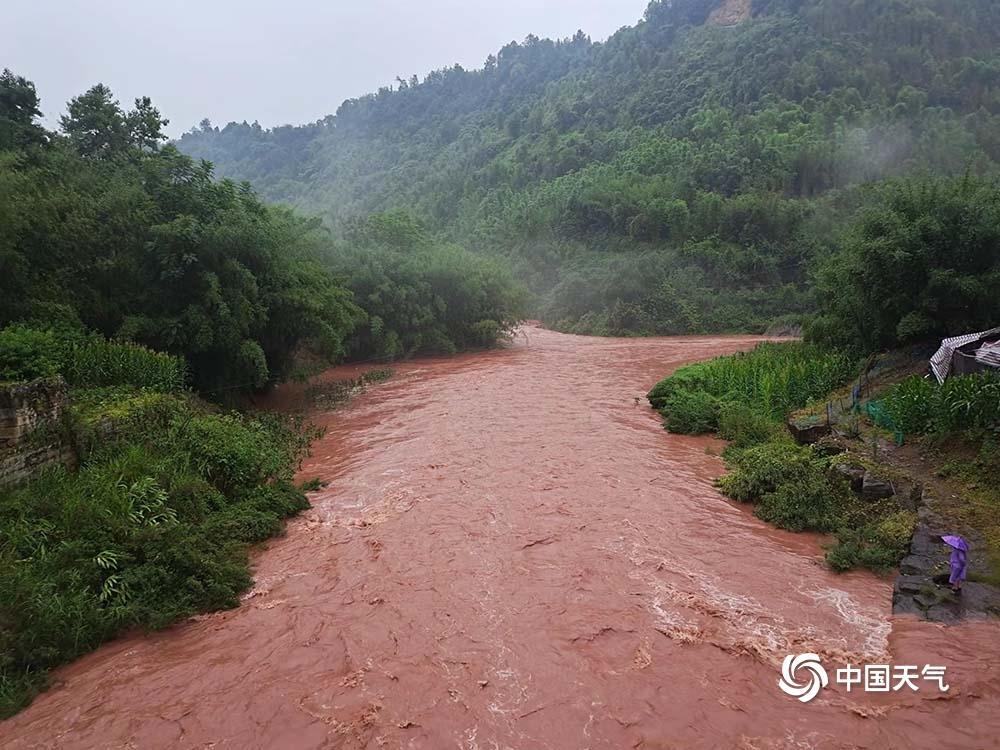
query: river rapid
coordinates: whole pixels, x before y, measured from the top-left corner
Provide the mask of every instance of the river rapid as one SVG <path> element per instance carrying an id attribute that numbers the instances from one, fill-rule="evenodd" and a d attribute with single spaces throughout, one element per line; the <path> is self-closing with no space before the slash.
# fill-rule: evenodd
<path id="1" fill-rule="evenodd" d="M 161 633 L 125 637 L 57 672 L 53 687 L 0 729 L 2 748 L 452 748 L 475 749 L 696 748 L 981 748 L 1000 747 L 1000 625 L 983 622 L 949 628 L 890 615 L 891 581 L 867 573 L 835 574 L 823 565 L 821 538 L 775 531 L 717 493 L 712 482 L 723 470 L 718 440 L 668 435 L 641 396 L 660 378 L 685 363 L 750 348 L 757 340 L 745 337 L 697 337 L 625 340 L 573 337 L 529 327 L 505 350 L 404 363 L 391 380 L 370 388 L 342 409 L 310 415 L 327 430 L 300 474 L 329 481 L 302 516 L 256 557 L 256 583 L 237 610 L 197 617 Z M 948 693 L 921 682 L 921 689 L 875 694 L 834 684 L 832 670 L 848 664 L 946 665 Z M 831 672 L 831 685 L 806 705 L 780 692 L 777 682 L 785 655 L 815 651 Z M 271 405 L 293 406 L 300 391 L 289 387 Z M 358 370 L 340 367 L 323 377 L 348 377 Z"/>

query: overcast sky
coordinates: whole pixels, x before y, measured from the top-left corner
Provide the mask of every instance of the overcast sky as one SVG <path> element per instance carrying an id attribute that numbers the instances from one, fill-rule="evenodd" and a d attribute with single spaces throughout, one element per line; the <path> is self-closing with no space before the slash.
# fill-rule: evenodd
<path id="1" fill-rule="evenodd" d="M 396 79 L 457 63 L 469 68 L 480 68 L 487 55 L 513 40 L 521 41 L 528 33 L 554 38 L 570 36 L 581 28 L 596 41 L 640 19 L 647 0 L 170 0 L 164 3 L 141 0 L 2 0 L 0 64 L 36 82 L 47 124 L 54 126 L 68 99 L 100 81 L 111 87 L 124 106 L 140 95 L 149 95 L 170 123 L 169 134 L 175 137 L 208 116 L 214 124 L 255 119 L 264 125 L 311 122 L 335 111 L 342 101 L 392 83 Z"/>

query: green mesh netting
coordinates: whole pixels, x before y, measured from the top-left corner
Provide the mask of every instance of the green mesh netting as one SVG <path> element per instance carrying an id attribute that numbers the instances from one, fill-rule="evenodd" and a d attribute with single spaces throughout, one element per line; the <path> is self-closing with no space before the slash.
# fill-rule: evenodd
<path id="1" fill-rule="evenodd" d="M 892 432 L 897 445 L 903 445 L 904 441 L 904 433 L 896 424 L 892 417 L 884 407 L 882 401 L 871 401 L 866 404 L 865 409 L 867 414 L 874 424 Z"/>

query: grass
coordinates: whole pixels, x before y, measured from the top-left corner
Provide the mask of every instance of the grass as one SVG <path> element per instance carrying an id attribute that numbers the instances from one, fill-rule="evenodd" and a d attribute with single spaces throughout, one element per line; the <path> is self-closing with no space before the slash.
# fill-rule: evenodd
<path id="1" fill-rule="evenodd" d="M 69 384 L 82 387 L 129 386 L 163 392 L 177 391 L 185 387 L 187 376 L 184 360 L 178 357 L 154 351 L 134 343 L 108 341 L 95 336 L 69 346 L 61 370 Z"/>
<path id="2" fill-rule="evenodd" d="M 940 385 L 930 378 L 912 377 L 901 382 L 887 391 L 882 400 L 883 406 L 901 430 L 909 434 L 948 433 L 979 429 L 996 431 L 1000 429 L 1000 373 L 986 372 L 977 374 L 950 378 Z"/>
<path id="3" fill-rule="evenodd" d="M 82 387 L 129 386 L 166 392 L 177 391 L 184 387 L 187 379 L 186 366 L 182 358 L 154 351 L 130 342 L 109 341 L 98 335 L 76 330 L 42 330 L 19 325 L 12 325 L 0 330 L 0 382 L 14 382 L 61 375 L 72 385 Z"/>
<path id="4" fill-rule="evenodd" d="M 971 431 L 923 438 L 924 444 L 937 466 L 937 476 L 945 480 L 952 491 L 940 493 L 935 499 L 935 510 L 952 521 L 957 528 L 974 530 L 981 548 L 976 549 L 977 554 L 981 551 L 986 557 L 988 573 L 976 576 L 978 580 L 1000 586 L 1000 484 L 996 481 L 1000 473 L 1000 439 L 994 432 Z"/>
<path id="5" fill-rule="evenodd" d="M 45 685 L 48 671 L 132 627 L 160 628 L 194 613 L 236 606 L 239 594 L 251 583 L 246 546 L 281 532 L 283 518 L 308 506 L 304 494 L 290 479 L 306 439 L 291 426 L 272 418 L 213 413 L 192 399 L 159 400 L 155 411 L 146 411 L 144 419 L 117 426 L 115 437 L 92 450 L 77 474 L 61 468 L 43 473 L 26 486 L 0 492 L 0 716 L 12 715 Z"/>

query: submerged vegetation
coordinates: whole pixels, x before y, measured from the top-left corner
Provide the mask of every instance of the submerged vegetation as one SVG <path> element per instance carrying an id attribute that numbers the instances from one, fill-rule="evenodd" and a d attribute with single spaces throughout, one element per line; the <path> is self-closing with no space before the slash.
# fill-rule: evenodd
<path id="1" fill-rule="evenodd" d="M 353 396 L 362 392 L 372 385 L 383 382 L 391 378 L 395 372 L 389 368 L 377 368 L 366 372 L 353 379 L 314 383 L 306 389 L 306 397 L 309 402 L 322 408 L 333 408 L 345 403 Z"/>

